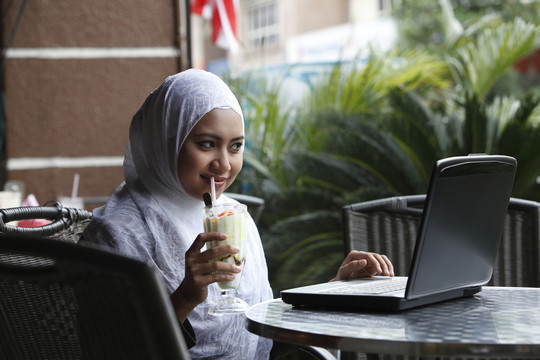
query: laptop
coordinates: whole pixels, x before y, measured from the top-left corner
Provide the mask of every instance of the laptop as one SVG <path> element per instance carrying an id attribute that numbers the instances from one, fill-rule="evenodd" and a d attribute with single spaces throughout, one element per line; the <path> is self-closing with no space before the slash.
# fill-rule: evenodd
<path id="1" fill-rule="evenodd" d="M 284 302 L 297 306 L 312 307 L 322 307 L 361 310 L 399 311 L 442 301 L 473 295 L 479 292 L 491 278 L 503 230 L 504 221 L 513 185 L 517 162 L 512 156 L 475 154 L 467 156 L 450 157 L 437 161 L 433 168 L 411 264 L 408 276 L 385 277 L 377 276 L 345 281 L 338 281 L 295 288 L 281 291 L 281 297 Z"/>

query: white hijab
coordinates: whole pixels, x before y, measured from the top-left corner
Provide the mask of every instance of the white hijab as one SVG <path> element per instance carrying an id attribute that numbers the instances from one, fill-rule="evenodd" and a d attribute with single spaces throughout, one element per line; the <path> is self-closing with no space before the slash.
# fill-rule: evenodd
<path id="1" fill-rule="evenodd" d="M 124 163 L 125 183 L 117 188 L 105 206 L 93 211 L 94 220 L 83 234 L 86 240 L 111 246 L 123 253 L 152 261 L 162 274 L 168 289 L 172 293 L 184 278 L 185 264 L 185 253 L 199 233 L 203 232 L 202 214 L 203 202 L 190 196 L 184 189 L 178 178 L 178 160 L 181 147 L 189 133 L 200 119 L 208 112 L 217 108 L 234 110 L 243 118 L 241 109 L 235 96 L 221 79 L 206 71 L 191 69 L 169 77 L 151 93 L 133 118 Z M 209 307 L 220 298 L 220 290 L 216 283 L 209 286 L 209 295 L 207 300 L 195 308 L 188 318 L 195 332 L 197 343 L 189 352 L 194 359 L 210 358 L 229 359 L 267 359 L 272 345 L 271 341 L 251 334 L 246 330 L 245 317 L 241 315 L 216 317 L 207 314 Z M 271 299 L 272 293 L 268 280 L 267 268 L 259 233 L 251 218 L 248 227 L 248 241 L 249 247 L 243 276 L 238 290 L 239 296 L 251 304 Z M 235 202 L 222 194 L 218 202 Z"/>

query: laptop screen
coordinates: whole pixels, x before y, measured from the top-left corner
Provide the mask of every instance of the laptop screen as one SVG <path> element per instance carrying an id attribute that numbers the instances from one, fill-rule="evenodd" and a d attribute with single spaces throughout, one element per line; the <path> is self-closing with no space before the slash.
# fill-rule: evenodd
<path id="1" fill-rule="evenodd" d="M 432 293 L 470 285 L 483 285 L 490 280 L 499 244 L 515 172 L 515 160 L 502 157 L 498 161 L 492 157 L 477 156 L 468 161 L 454 164 L 452 158 L 439 161 L 434 169 L 424 209 L 420 233 L 412 261 L 406 297 L 413 298 Z"/>

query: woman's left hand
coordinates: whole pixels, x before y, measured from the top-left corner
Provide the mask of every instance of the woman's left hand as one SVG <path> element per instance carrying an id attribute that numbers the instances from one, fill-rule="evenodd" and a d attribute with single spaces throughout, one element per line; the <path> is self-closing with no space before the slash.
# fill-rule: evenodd
<path id="1" fill-rule="evenodd" d="M 336 277 L 330 281 L 347 280 L 362 277 L 368 277 L 377 274 L 381 274 L 387 276 L 394 276 L 394 269 L 392 263 L 386 256 L 375 253 L 352 250 L 345 259 L 338 270 Z"/>

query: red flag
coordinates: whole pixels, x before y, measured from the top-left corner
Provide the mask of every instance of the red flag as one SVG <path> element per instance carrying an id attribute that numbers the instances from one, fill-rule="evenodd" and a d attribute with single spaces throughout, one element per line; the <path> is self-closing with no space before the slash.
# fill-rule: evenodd
<path id="1" fill-rule="evenodd" d="M 212 0 L 191 0 L 191 5 L 190 3 L 191 11 L 191 12 L 204 17 L 205 18 L 210 18 L 211 14 Z M 207 10 L 204 9 L 206 8 Z"/>
<path id="2" fill-rule="evenodd" d="M 212 28 L 212 42 L 219 47 L 235 52 L 238 48 L 238 43 L 236 37 L 236 20 L 237 0 L 191 0 L 191 12 L 200 15 L 206 19 L 211 20 Z"/>

